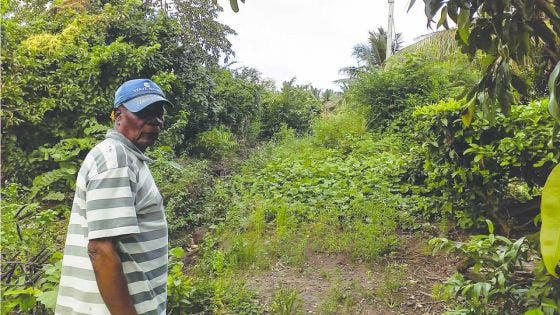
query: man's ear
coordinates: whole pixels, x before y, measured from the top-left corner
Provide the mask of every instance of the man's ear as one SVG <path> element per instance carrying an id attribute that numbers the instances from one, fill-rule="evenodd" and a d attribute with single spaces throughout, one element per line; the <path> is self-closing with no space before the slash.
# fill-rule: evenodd
<path id="1" fill-rule="evenodd" d="M 122 114 L 122 111 L 120 107 L 119 108 L 115 108 L 114 111 L 115 120 L 118 120 Z"/>

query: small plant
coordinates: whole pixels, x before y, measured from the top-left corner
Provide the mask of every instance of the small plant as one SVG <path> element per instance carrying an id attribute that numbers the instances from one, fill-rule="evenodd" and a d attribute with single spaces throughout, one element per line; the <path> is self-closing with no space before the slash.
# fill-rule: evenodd
<path id="1" fill-rule="evenodd" d="M 194 288 L 189 278 L 182 273 L 183 264 L 182 260 L 185 255 L 184 249 L 177 247 L 169 250 L 170 259 L 168 277 L 168 288 L 167 311 L 171 314 L 180 314 L 181 311 L 192 310 L 193 305 L 192 300 L 192 296 L 194 292 Z"/>
<path id="2" fill-rule="evenodd" d="M 537 260 L 537 266 L 541 265 L 535 251 L 525 236 L 514 241 L 505 237 L 493 234 L 494 230 L 492 222 L 487 220 L 489 235 L 472 235 L 467 242 L 457 242 L 442 238 L 433 238 L 429 243 L 434 247 L 434 251 L 444 250 L 459 255 L 463 260 L 459 271 L 442 284 L 434 286 L 434 292 L 437 297 L 454 302 L 456 309 L 448 314 L 506 314 L 517 313 L 529 309 L 535 312 L 530 314 L 551 314 L 550 309 L 557 309 L 559 297 L 556 281 L 549 276 L 543 274 L 542 267 L 532 267 Z"/>
<path id="3" fill-rule="evenodd" d="M 385 304 L 391 308 L 396 307 L 402 303 L 403 298 L 399 291 L 404 285 L 404 278 L 407 272 L 407 265 L 401 264 L 391 263 L 384 268 L 382 276 L 382 281 L 381 285 L 374 290 L 376 296 L 382 300 Z"/>
<path id="4" fill-rule="evenodd" d="M 299 295 L 297 291 L 293 289 L 289 289 L 281 288 L 275 292 L 272 303 L 270 309 L 271 314 L 280 315 L 288 315 L 303 314 L 303 299 Z"/>
<path id="5" fill-rule="evenodd" d="M 335 269 L 336 279 L 332 284 L 329 292 L 327 298 L 323 301 L 319 307 L 319 314 L 324 314 L 354 313 L 353 309 L 355 302 L 355 298 L 353 294 L 354 290 L 350 284 L 350 286 L 342 280 L 341 269 Z"/>
<path id="6" fill-rule="evenodd" d="M 0 314 L 12 314 L 22 312 L 28 312 L 33 310 L 48 313 L 54 311 L 58 292 L 58 286 L 60 278 L 61 264 L 62 253 L 56 252 L 48 259 L 53 263 L 48 263 L 44 264 L 39 272 L 31 276 L 25 275 L 20 276 L 17 280 L 3 286 L 1 295 L 2 299 Z"/>

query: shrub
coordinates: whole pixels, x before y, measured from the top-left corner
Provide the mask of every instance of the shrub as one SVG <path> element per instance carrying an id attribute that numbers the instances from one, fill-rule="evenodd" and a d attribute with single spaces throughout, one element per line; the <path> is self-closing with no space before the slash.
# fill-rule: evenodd
<path id="1" fill-rule="evenodd" d="M 223 125 L 233 132 L 238 135 L 245 135 L 250 131 L 251 123 L 256 122 L 261 112 L 260 99 L 260 95 L 262 92 L 256 84 L 233 76 L 231 72 L 227 70 L 219 70 L 214 76 L 214 80 L 216 84 L 213 92 L 216 96 L 215 113 L 218 123 Z"/>
<path id="2" fill-rule="evenodd" d="M 352 111 L 348 111 L 335 114 L 320 119 L 316 119 L 312 125 L 313 135 L 318 144 L 330 148 L 341 148 L 343 149 L 350 148 L 367 133 L 366 122 L 364 116 Z"/>
<path id="3" fill-rule="evenodd" d="M 186 254 L 182 248 L 177 247 L 170 250 L 170 259 L 168 279 L 168 291 L 167 308 L 168 314 L 216 313 L 223 314 L 258 314 L 262 312 L 258 304 L 254 302 L 254 298 L 252 294 L 236 281 L 232 280 L 226 275 L 213 279 L 208 277 L 208 274 L 200 275 L 195 274 L 186 276 L 184 273 L 182 260 Z"/>
<path id="4" fill-rule="evenodd" d="M 303 87 L 294 86 L 293 80 L 284 83 L 280 93 L 270 91 L 265 93 L 262 100 L 263 106 L 263 110 L 261 118 L 262 126 L 262 137 L 269 138 L 279 130 L 283 124 L 301 134 L 308 131 L 312 118 L 318 114 L 321 103 L 319 99 L 310 91 Z"/>
<path id="5" fill-rule="evenodd" d="M 510 115 L 498 114 L 494 123 L 478 117 L 468 128 L 461 121 L 462 101 L 445 101 L 437 104 L 419 108 L 415 110 L 417 138 L 422 146 L 424 161 L 425 184 L 430 194 L 441 197 L 434 205 L 444 213 L 453 213 L 463 227 L 479 226 L 488 217 L 495 221 L 503 232 L 508 233 L 515 224 L 515 219 L 524 218 L 523 213 L 534 213 L 538 208 L 538 197 L 547 175 L 558 160 L 558 146 L 548 147 L 553 126 L 546 109 L 546 101 L 536 101 L 526 105 L 513 106 Z M 558 137 L 553 142 L 557 143 Z"/>
<path id="6" fill-rule="evenodd" d="M 394 56 L 397 60 L 380 69 L 374 69 L 370 72 L 364 74 L 350 85 L 349 92 L 352 100 L 359 105 L 364 107 L 369 111 L 368 123 L 369 127 L 375 130 L 386 130 L 391 124 L 396 131 L 404 128 L 412 128 L 411 113 L 415 107 L 432 103 L 448 97 L 454 97 L 463 92 L 464 87 L 472 86 L 477 78 L 472 74 L 476 72 L 472 67 L 468 67 L 469 63 L 466 59 L 452 55 L 447 63 L 430 57 L 408 53 L 404 53 Z"/>
<path id="7" fill-rule="evenodd" d="M 558 280 L 545 273 L 542 263 L 536 254 L 536 247 L 525 237 L 514 240 L 495 234 L 493 224 L 487 220 L 489 235 L 472 235 L 466 242 L 458 242 L 443 238 L 435 238 L 429 241 L 435 251 L 443 250 L 458 255 L 463 261 L 459 272 L 450 277 L 443 284 L 434 286 L 434 291 L 437 297 L 450 301 L 457 308 L 448 314 L 517 314 L 527 310 L 531 310 L 527 314 L 553 314 L 557 312 L 560 299 L 560 292 L 558 292 Z"/>
<path id="8" fill-rule="evenodd" d="M 200 153 L 204 157 L 214 160 L 218 160 L 231 157 L 237 146 L 237 141 L 234 134 L 226 127 L 221 125 L 204 132 L 203 132 L 197 136 L 196 145 L 196 152 Z"/>
<path id="9" fill-rule="evenodd" d="M 193 159 L 188 161 L 176 158 L 171 148 L 162 146 L 149 151 L 148 155 L 154 158 L 155 162 L 150 167 L 153 176 L 159 190 L 165 201 L 165 210 L 172 241 L 184 241 L 184 235 L 194 231 L 195 227 L 201 226 L 204 222 L 209 222 L 213 219 L 213 214 L 209 214 L 204 211 L 202 205 L 210 191 L 212 182 L 211 177 L 207 172 L 208 162 L 203 160 L 198 161 Z"/>

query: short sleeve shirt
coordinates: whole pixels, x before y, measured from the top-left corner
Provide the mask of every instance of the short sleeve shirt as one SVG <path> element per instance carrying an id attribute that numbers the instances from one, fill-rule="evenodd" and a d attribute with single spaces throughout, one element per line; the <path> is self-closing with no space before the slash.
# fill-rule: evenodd
<path id="1" fill-rule="evenodd" d="M 150 160 L 127 139 L 115 130 L 109 130 L 106 139 L 91 150 L 84 160 L 77 177 L 75 194 L 70 217 L 62 265 L 61 277 L 55 314 L 110 314 L 100 295 L 91 263 L 87 253 L 88 240 L 108 237 L 115 238 L 129 292 L 139 314 L 166 314 L 168 251 L 168 232 L 163 207 L 163 202 L 147 164 Z"/>

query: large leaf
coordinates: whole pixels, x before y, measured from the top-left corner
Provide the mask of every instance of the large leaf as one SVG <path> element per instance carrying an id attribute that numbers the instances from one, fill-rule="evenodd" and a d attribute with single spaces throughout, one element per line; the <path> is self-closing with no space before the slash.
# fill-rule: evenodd
<path id="1" fill-rule="evenodd" d="M 560 107 L 558 103 L 558 97 L 560 90 L 559 86 L 560 62 L 558 63 L 552 72 L 550 76 L 548 84 L 550 95 L 548 109 L 550 113 L 554 118 L 558 122 L 560 122 Z"/>
<path id="2" fill-rule="evenodd" d="M 460 11 L 457 24 L 458 24 L 458 29 L 457 33 L 458 33 L 460 39 L 466 44 L 468 43 L 469 29 L 470 25 L 470 21 L 469 10 L 467 9 L 461 8 Z"/>
<path id="3" fill-rule="evenodd" d="M 230 0 L 230 5 L 232 9 L 234 12 L 238 12 L 239 11 L 239 7 L 238 6 L 237 0 Z"/>
<path id="4" fill-rule="evenodd" d="M 407 11 L 408 13 L 414 4 L 416 0 L 410 0 L 408 5 L 407 7 Z"/>
<path id="5" fill-rule="evenodd" d="M 54 310 L 56 305 L 58 290 L 57 288 L 57 290 L 42 292 L 37 295 L 37 300 L 41 303 L 48 309 Z"/>
<path id="6" fill-rule="evenodd" d="M 558 278 L 555 268 L 560 260 L 560 165 L 555 167 L 549 176 L 543 189 L 541 207 L 541 217 L 542 223 L 540 235 L 541 252 L 542 254 L 544 263 L 549 273 Z"/>

